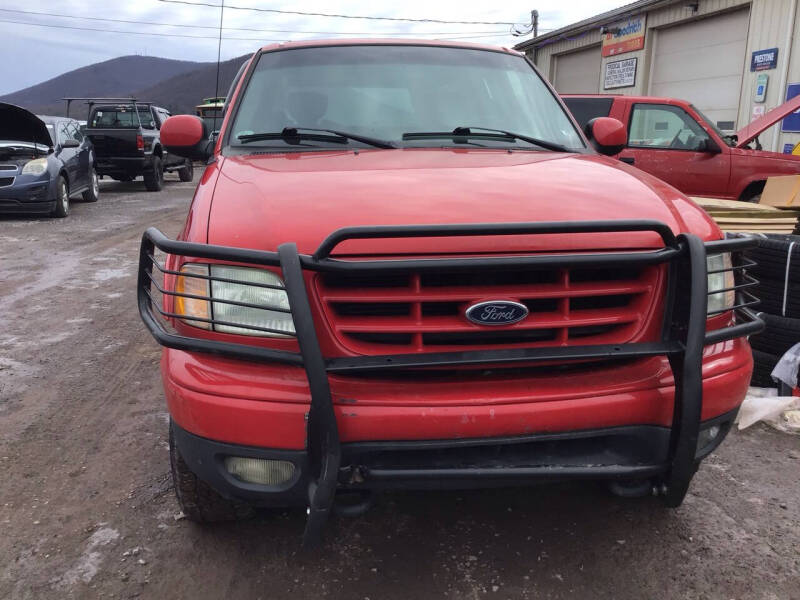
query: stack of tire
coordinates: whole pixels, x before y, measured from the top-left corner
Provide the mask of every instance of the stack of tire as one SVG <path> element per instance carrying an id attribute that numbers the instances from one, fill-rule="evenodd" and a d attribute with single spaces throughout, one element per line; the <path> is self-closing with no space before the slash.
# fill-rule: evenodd
<path id="1" fill-rule="evenodd" d="M 755 365 L 751 385 L 759 387 L 778 387 L 769 375 L 782 355 L 800 340 L 800 235 L 789 235 L 769 234 L 761 237 L 758 247 L 748 253 L 749 258 L 757 262 L 757 266 L 748 271 L 759 281 L 759 285 L 751 291 L 762 301 L 756 308 L 767 327 L 763 332 L 750 338 Z"/>

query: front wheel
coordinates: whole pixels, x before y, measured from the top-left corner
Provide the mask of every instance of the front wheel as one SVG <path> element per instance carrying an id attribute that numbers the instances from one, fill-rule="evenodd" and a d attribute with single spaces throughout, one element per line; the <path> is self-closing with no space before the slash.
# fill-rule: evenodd
<path id="1" fill-rule="evenodd" d="M 152 160 L 152 169 L 144 173 L 143 176 L 145 186 L 148 191 L 159 191 L 163 188 L 164 182 L 164 176 L 163 165 L 159 156 L 154 156 Z"/>
<path id="2" fill-rule="evenodd" d="M 56 205 L 52 213 L 51 213 L 53 217 L 62 218 L 67 217 L 69 213 L 70 207 L 69 190 L 67 180 L 59 174 L 56 189 Z"/>
<path id="3" fill-rule="evenodd" d="M 180 168 L 178 171 L 179 178 L 181 182 L 191 182 L 193 179 L 193 164 L 191 160 L 187 159 L 184 167 Z"/>
<path id="4" fill-rule="evenodd" d="M 179 506 L 186 517 L 190 520 L 196 522 L 211 522 L 241 520 L 252 517 L 254 513 L 253 507 L 245 503 L 227 499 L 223 497 L 205 482 L 198 478 L 185 462 L 176 445 L 175 441 L 172 421 L 170 421 L 169 432 L 169 447 L 172 478 Z"/>
<path id="5" fill-rule="evenodd" d="M 89 178 L 90 180 L 89 188 L 82 193 L 82 197 L 85 202 L 96 202 L 99 197 L 99 180 L 95 169 L 91 169 Z"/>

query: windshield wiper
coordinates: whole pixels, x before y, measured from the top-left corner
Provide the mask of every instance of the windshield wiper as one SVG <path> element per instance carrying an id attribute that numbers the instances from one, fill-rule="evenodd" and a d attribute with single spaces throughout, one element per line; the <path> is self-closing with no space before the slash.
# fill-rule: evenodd
<path id="1" fill-rule="evenodd" d="M 552 151 L 561 152 L 572 152 L 567 147 L 557 143 L 499 129 L 472 126 L 468 127 L 457 127 L 450 132 L 409 132 L 402 135 L 402 140 L 425 139 L 460 138 L 472 137 L 489 140 L 505 140 L 509 141 L 520 140 L 533 144 Z"/>
<path id="2" fill-rule="evenodd" d="M 385 149 L 393 149 L 397 147 L 391 142 L 358 134 L 329 129 L 320 129 L 304 127 L 286 127 L 280 132 L 271 132 L 237 135 L 238 140 L 243 143 L 268 140 L 283 140 L 289 143 L 298 142 L 302 140 L 328 142 L 342 144 L 346 144 L 349 139 L 375 147 Z"/>

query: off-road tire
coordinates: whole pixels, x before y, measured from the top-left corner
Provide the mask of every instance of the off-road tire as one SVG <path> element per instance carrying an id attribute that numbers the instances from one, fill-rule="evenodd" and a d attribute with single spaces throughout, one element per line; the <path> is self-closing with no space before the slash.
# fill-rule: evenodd
<path id="1" fill-rule="evenodd" d="M 754 194 L 744 199 L 743 201 L 755 204 L 759 204 L 762 194 L 761 192 Z"/>
<path id="2" fill-rule="evenodd" d="M 759 285 L 749 290 L 760 300 L 760 304 L 755 309 L 761 312 L 793 318 L 800 318 L 800 282 L 794 283 L 789 281 L 786 293 L 786 306 L 784 315 L 784 281 L 766 278 L 759 278 Z"/>
<path id="3" fill-rule="evenodd" d="M 778 361 L 779 357 L 768 353 L 757 350 L 753 350 L 754 368 L 750 384 L 751 386 L 769 388 L 777 388 L 778 384 L 771 378 L 771 373 Z"/>
<path id="4" fill-rule="evenodd" d="M 751 348 L 779 357 L 796 344 L 800 342 L 800 319 L 782 317 L 766 313 L 760 313 L 760 317 L 765 321 L 766 326 L 763 332 L 750 338 Z"/>
<path id="5" fill-rule="evenodd" d="M 181 456 L 175 444 L 172 421 L 170 422 L 169 433 L 169 446 L 172 477 L 179 506 L 187 519 L 196 522 L 203 523 L 224 521 L 241 520 L 252 517 L 255 511 L 252 506 L 244 503 L 226 499 L 194 474 Z"/>
<path id="6" fill-rule="evenodd" d="M 56 203 L 55 207 L 51 213 L 51 216 L 58 218 L 68 217 L 70 208 L 69 191 L 68 183 L 63 175 L 59 175 L 56 187 Z"/>
<path id="7" fill-rule="evenodd" d="M 193 179 L 193 164 L 191 160 L 187 159 L 184 167 L 178 170 L 179 178 L 181 182 L 191 182 Z"/>
<path id="8" fill-rule="evenodd" d="M 91 168 L 89 176 L 89 188 L 82 193 L 82 197 L 85 202 L 97 202 L 99 198 L 99 180 L 96 172 L 94 168 Z"/>
<path id="9" fill-rule="evenodd" d="M 750 270 L 756 278 L 767 278 L 781 281 L 785 280 L 789 246 L 792 246 L 792 255 L 789 264 L 789 282 L 800 283 L 800 236 L 796 235 L 771 234 L 760 239 L 758 247 L 748 251 L 747 255 L 759 264 Z"/>
<path id="10" fill-rule="evenodd" d="M 154 156 L 152 160 L 152 166 L 151 170 L 147 171 L 143 174 L 144 183 L 147 190 L 156 192 L 162 190 L 164 183 L 164 172 L 162 163 L 160 157 Z"/>

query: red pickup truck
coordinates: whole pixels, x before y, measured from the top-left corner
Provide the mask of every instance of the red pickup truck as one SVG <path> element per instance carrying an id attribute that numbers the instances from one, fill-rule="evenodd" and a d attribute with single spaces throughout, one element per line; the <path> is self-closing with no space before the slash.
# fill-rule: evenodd
<path id="1" fill-rule="evenodd" d="M 761 150 L 757 136 L 800 106 L 798 98 L 775 109 L 733 135 L 725 135 L 693 105 L 683 100 L 643 96 L 599 95 L 564 95 L 563 100 L 583 128 L 592 119 L 599 117 L 611 117 L 627 124 L 627 139 L 617 158 L 665 181 L 689 196 L 706 196 L 758 202 L 768 176 L 800 174 L 800 157 Z"/>
<path id="2" fill-rule="evenodd" d="M 192 115 L 173 116 L 162 126 L 162 140 L 172 154 L 208 161 L 180 235 L 176 241 L 151 228 L 143 235 L 137 297 L 143 322 L 164 348 L 161 366 L 169 413 L 172 471 L 179 502 L 187 518 L 200 521 L 247 516 L 255 505 L 307 507 L 306 543 L 317 540 L 330 513 L 364 511 L 376 491 L 401 488 L 467 488 L 534 484 L 541 481 L 602 480 L 620 495 L 660 494 L 667 506 L 680 505 L 698 465 L 725 437 L 744 397 L 753 367 L 747 336 L 764 326 L 752 311 L 742 251 L 755 245 L 750 237 L 727 239 L 704 211 L 662 181 L 608 157 L 625 141 L 623 124 L 605 117 L 592 122 L 587 140 L 554 91 L 522 54 L 499 48 L 437 41 L 301 41 L 264 47 L 253 55 L 233 86 L 219 136 L 211 142 L 204 121 Z"/>

